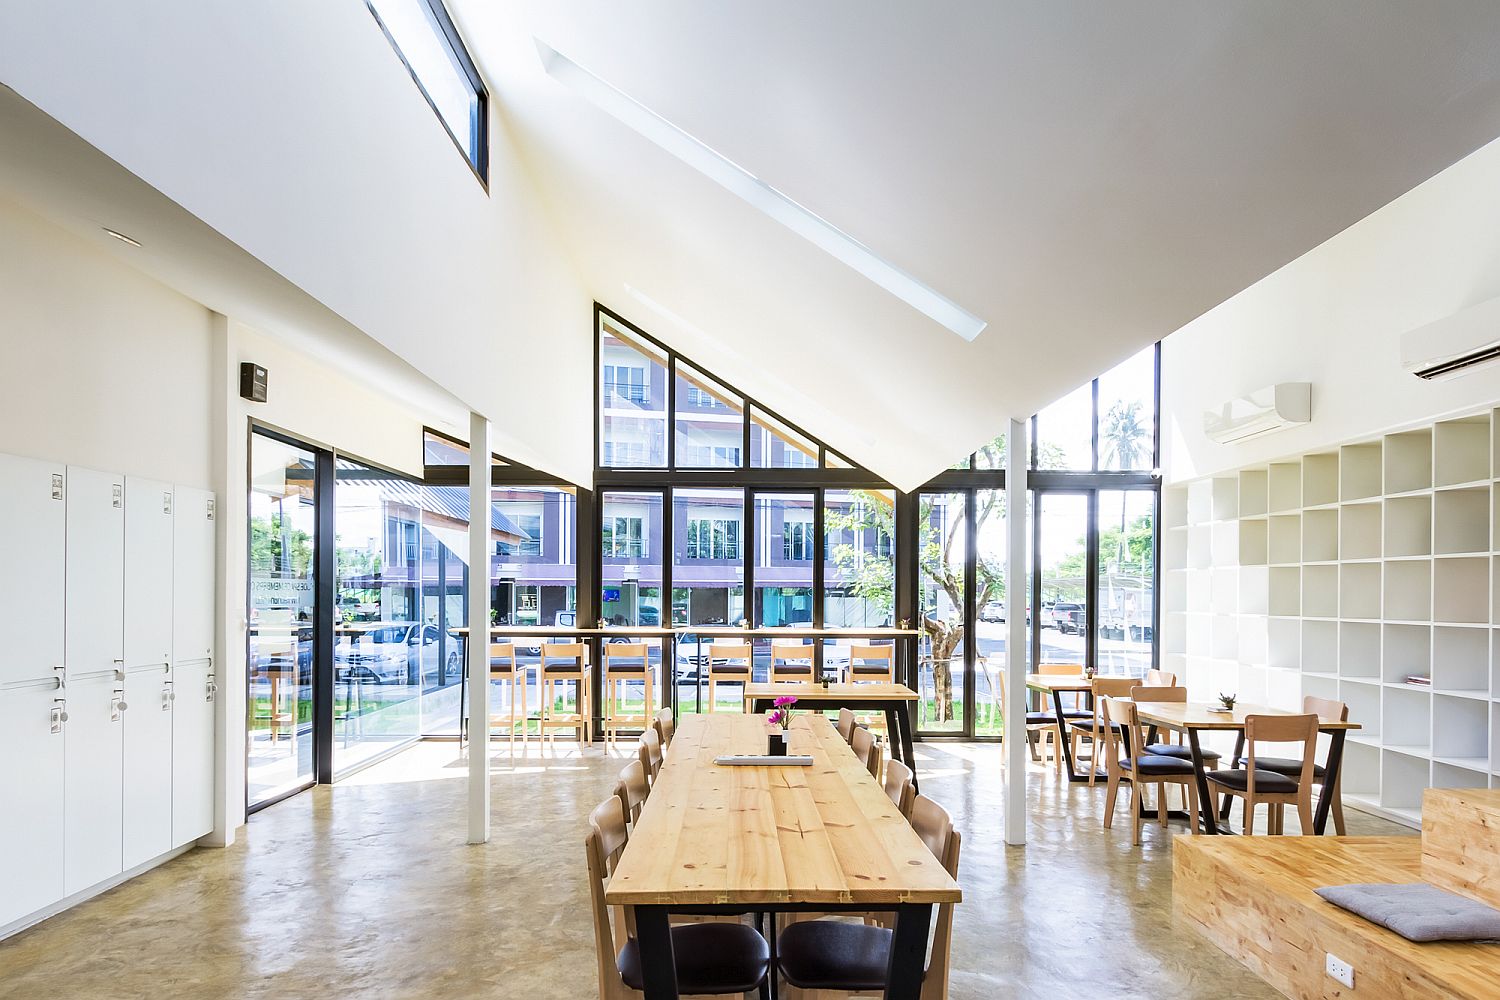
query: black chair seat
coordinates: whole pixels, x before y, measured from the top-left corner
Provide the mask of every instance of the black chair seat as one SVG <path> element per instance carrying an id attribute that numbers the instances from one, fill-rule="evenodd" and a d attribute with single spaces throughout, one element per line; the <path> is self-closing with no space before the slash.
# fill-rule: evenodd
<path id="1" fill-rule="evenodd" d="M 1144 750 L 1146 754 L 1169 757 L 1190 761 L 1192 756 L 1190 747 L 1181 745 L 1166 743 L 1147 744 Z M 1221 754 L 1208 749 L 1201 749 L 1201 756 L 1206 764 L 1214 764 L 1221 759 Z"/>
<path id="2" fill-rule="evenodd" d="M 580 667 L 576 662 L 555 662 L 551 663 L 543 664 L 542 669 L 544 673 L 566 673 L 581 674 L 587 667 Z"/>
<path id="3" fill-rule="evenodd" d="M 1269 771 L 1296 779 L 1300 779 L 1303 763 L 1301 759 L 1287 758 L 1264 757 L 1256 756 L 1256 769 Z M 1314 763 L 1313 772 L 1315 781 L 1320 781 L 1325 777 L 1326 771 L 1322 765 Z M 1245 766 L 1248 762 L 1242 761 L 1241 766 Z"/>
<path id="4" fill-rule="evenodd" d="M 778 953 L 780 968 L 787 981 L 799 989 L 847 991 L 883 990 L 886 983 L 893 932 L 886 928 L 825 920 L 796 922 L 786 927 L 778 936 Z"/>
<path id="5" fill-rule="evenodd" d="M 1257 767 L 1255 774 L 1257 792 L 1277 794 L 1286 793 L 1296 793 L 1299 787 L 1298 782 L 1284 775 Z M 1245 769 L 1207 771 L 1206 777 L 1208 781 L 1239 791 L 1247 791 L 1249 771 Z"/>
<path id="6" fill-rule="evenodd" d="M 1055 726 L 1056 722 L 1056 718 L 1053 713 L 1043 712 L 1028 712 L 1026 715 L 1026 725 L 1050 725 Z"/>
<path id="7" fill-rule="evenodd" d="M 1091 711 L 1083 710 L 1064 710 L 1063 717 L 1066 720 L 1092 720 L 1094 715 Z"/>
<path id="8" fill-rule="evenodd" d="M 772 667 L 772 676 L 794 675 L 812 677 L 813 669 L 810 664 L 806 665 L 790 664 L 779 664 Z"/>
<path id="9" fill-rule="evenodd" d="M 863 674 L 889 675 L 891 671 L 890 666 L 875 664 L 855 664 L 851 666 L 851 673 L 856 675 Z"/>
<path id="10" fill-rule="evenodd" d="M 724 663 L 726 664 L 714 664 L 710 666 L 710 674 L 733 674 L 740 675 L 750 673 L 750 666 L 746 664 Z"/>
<path id="11" fill-rule="evenodd" d="M 1091 716 L 1085 720 L 1075 720 L 1070 722 L 1070 729 L 1087 734 L 1092 734 L 1095 726 Z M 1116 733 L 1122 732 L 1122 726 L 1118 723 L 1112 723 L 1107 726 L 1101 724 L 1099 727 L 1101 733 L 1112 729 Z"/>
<path id="12" fill-rule="evenodd" d="M 608 673 L 612 675 L 626 674 L 637 675 L 642 675 L 646 672 L 644 664 L 625 664 L 611 663 L 607 668 Z"/>
<path id="13" fill-rule="evenodd" d="M 671 932 L 678 990 L 682 995 L 720 995 L 745 993 L 757 989 L 770 971 L 770 951 L 766 940 L 750 926 L 737 923 L 704 923 L 673 926 Z M 634 990 L 644 990 L 638 943 L 633 937 L 619 953 L 617 966 L 626 985 Z"/>
<path id="14" fill-rule="evenodd" d="M 1170 757 L 1151 755 L 1145 755 L 1131 759 L 1127 758 L 1120 761 L 1120 767 L 1127 772 L 1137 773 L 1144 776 L 1191 775 L 1195 772 L 1190 761 Z"/>

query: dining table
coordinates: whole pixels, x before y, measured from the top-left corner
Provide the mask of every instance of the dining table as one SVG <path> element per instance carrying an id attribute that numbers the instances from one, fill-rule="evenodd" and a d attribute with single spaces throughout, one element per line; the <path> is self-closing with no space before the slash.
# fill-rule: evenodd
<path id="1" fill-rule="evenodd" d="M 1079 773 L 1076 768 L 1069 737 L 1069 721 L 1066 717 L 1062 699 L 1064 694 L 1073 693 L 1085 694 L 1092 703 L 1093 680 L 1081 673 L 1076 675 L 1031 674 L 1027 676 L 1026 683 L 1028 690 L 1050 695 L 1058 729 L 1057 738 L 1064 756 L 1065 772 L 1070 782 L 1087 782 L 1090 778 L 1089 772 Z M 1095 761 L 1090 758 L 1090 769 L 1096 767 Z"/>
<path id="2" fill-rule="evenodd" d="M 882 682 L 841 683 L 787 682 L 745 684 L 743 693 L 744 711 L 748 714 L 762 714 L 773 709 L 776 698 L 795 697 L 797 705 L 818 710 L 846 708 L 856 712 L 879 712 L 884 715 L 891 742 L 892 756 L 912 769 L 914 788 L 917 782 L 913 743 L 912 709 L 919 696 L 913 689 L 902 683 Z"/>
<path id="3" fill-rule="evenodd" d="M 1142 703 L 1137 704 L 1137 717 L 1144 724 L 1186 734 L 1195 770 L 1203 832 L 1210 835 L 1232 833 L 1222 824 L 1213 799 L 1209 792 L 1199 734 L 1209 732 L 1237 732 L 1237 740 L 1229 769 L 1238 768 L 1243 757 L 1245 720 L 1248 716 L 1289 716 L 1306 714 L 1268 706 L 1236 702 L 1233 708 L 1228 710 L 1210 703 Z M 1325 774 L 1314 812 L 1314 833 L 1320 836 L 1324 833 L 1338 783 L 1346 734 L 1361 728 L 1359 723 L 1320 715 L 1318 722 L 1319 731 L 1328 734 L 1330 741 L 1324 766 Z"/>
<path id="4" fill-rule="evenodd" d="M 885 996 L 891 1000 L 919 1000 L 934 906 L 961 901 L 961 889 L 824 715 L 795 714 L 789 727 L 790 754 L 811 756 L 811 766 L 774 765 L 732 766 L 714 762 L 719 756 L 766 753 L 768 721 L 760 715 L 717 713 L 684 716 L 604 895 L 607 904 L 633 909 L 646 1000 L 672 1000 L 679 997 L 669 920 L 673 913 L 741 915 L 749 912 L 893 913 Z"/>

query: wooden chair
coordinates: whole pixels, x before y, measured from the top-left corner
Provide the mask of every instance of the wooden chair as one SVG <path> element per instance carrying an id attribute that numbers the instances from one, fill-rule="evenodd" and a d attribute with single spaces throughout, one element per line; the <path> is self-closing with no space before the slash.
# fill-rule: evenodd
<path id="1" fill-rule="evenodd" d="M 654 786 L 655 782 L 663 761 L 663 755 L 661 739 L 654 729 L 648 729 L 642 734 L 638 750 L 639 759 L 646 771 L 650 784 Z"/>
<path id="2" fill-rule="evenodd" d="M 1302 704 L 1303 712 L 1343 722 L 1348 720 L 1348 706 L 1342 702 L 1305 695 Z M 1303 768 L 1303 759 L 1262 756 L 1257 759 L 1256 768 L 1296 778 L 1300 776 Z M 1341 790 L 1338 780 L 1330 791 L 1332 797 L 1331 812 L 1336 835 L 1344 836 L 1346 830 L 1341 801 Z M 1313 781 L 1319 786 L 1323 785 L 1326 778 L 1326 770 L 1324 766 L 1315 762 L 1313 768 Z"/>
<path id="3" fill-rule="evenodd" d="M 1045 748 L 1047 735 L 1051 737 L 1052 755 L 1056 772 L 1061 775 L 1063 764 L 1063 755 L 1061 751 L 1062 735 L 1058 728 L 1055 714 L 1050 711 L 1026 711 L 1024 723 L 1024 733 L 1029 746 L 1034 733 L 1038 738 L 1038 743 Z M 1007 720 L 1005 686 L 1003 680 L 997 686 L 1000 696 L 1002 718 Z M 1038 754 L 1033 746 L 1031 753 L 1033 759 L 1044 763 L 1045 757 Z"/>
<path id="4" fill-rule="evenodd" d="M 1036 668 L 1036 673 L 1043 676 L 1084 676 L 1083 664 L 1063 663 L 1039 663 Z M 1063 715 L 1065 720 L 1080 719 L 1093 719 L 1094 711 L 1082 705 L 1083 693 L 1071 693 L 1073 698 L 1073 707 L 1070 709 L 1065 706 Z M 1070 692 L 1063 692 L 1061 697 L 1067 699 Z"/>
<path id="5" fill-rule="evenodd" d="M 1268 833 L 1275 835 L 1282 834 L 1285 805 L 1296 806 L 1303 835 L 1313 835 L 1312 790 L 1315 781 L 1315 754 L 1319 728 L 1318 714 L 1309 714 L 1291 716 L 1246 715 L 1244 728 L 1246 755 L 1243 768 L 1211 771 L 1206 776 L 1212 792 L 1242 799 L 1244 803 L 1243 834 L 1252 835 L 1256 806 L 1263 802 L 1267 804 Z M 1257 762 L 1256 743 L 1301 743 L 1303 748 L 1297 773 L 1290 775 L 1260 768 Z"/>
<path id="6" fill-rule="evenodd" d="M 650 666 L 648 646 L 644 643 L 604 643 L 602 678 L 604 690 L 603 722 L 606 744 L 614 743 L 619 729 L 628 728 L 648 729 L 654 722 L 655 675 Z M 623 685 L 627 695 L 631 683 L 640 683 L 643 687 L 644 706 L 641 714 L 628 713 L 622 709 L 626 699 L 619 698 L 619 689 Z"/>
<path id="7" fill-rule="evenodd" d="M 1093 710 L 1091 719 L 1070 721 L 1068 737 L 1074 761 L 1080 760 L 1079 748 L 1084 737 L 1091 740 L 1088 783 L 1091 787 L 1095 785 L 1098 772 L 1098 755 L 1104 744 L 1104 730 L 1107 725 L 1102 716 L 1101 701 L 1105 698 L 1126 698 L 1139 682 L 1136 678 L 1102 677 L 1095 676 L 1092 681 Z"/>
<path id="8" fill-rule="evenodd" d="M 716 685 L 721 682 L 748 685 L 752 678 L 752 648 L 749 642 L 711 643 L 708 648 L 708 693 L 707 712 L 713 712 L 716 708 Z"/>
<path id="9" fill-rule="evenodd" d="M 607 883 L 629 839 L 622 802 L 613 795 L 591 811 L 585 848 L 595 940 L 600 1000 L 640 1000 L 644 997 L 639 950 L 628 914 L 621 908 L 611 909 L 604 900 Z M 679 990 L 682 997 L 740 995 L 757 990 L 762 998 L 768 998 L 771 963 L 769 944 L 755 929 L 741 922 L 706 922 L 675 925 L 670 928 Z"/>
<path id="10" fill-rule="evenodd" d="M 657 711 L 654 722 L 654 727 L 661 739 L 664 753 L 668 750 L 675 733 L 675 717 L 671 708 L 664 708 Z"/>
<path id="11" fill-rule="evenodd" d="M 629 762 L 620 772 L 615 794 L 619 798 L 629 823 L 633 826 L 639 817 L 641 807 L 649 796 L 649 783 L 645 766 L 638 758 Z"/>
<path id="12" fill-rule="evenodd" d="M 847 708 L 839 708 L 836 730 L 846 743 L 852 743 L 853 735 L 857 725 L 857 718 L 854 712 Z"/>
<path id="13" fill-rule="evenodd" d="M 1142 686 L 1161 687 L 1176 687 L 1176 674 L 1156 669 L 1148 669 L 1141 682 Z"/>
<path id="14" fill-rule="evenodd" d="M 1163 830 L 1167 825 L 1166 786 L 1174 784 L 1187 788 L 1189 833 L 1196 833 L 1198 822 L 1197 788 L 1195 771 L 1191 762 L 1177 758 L 1147 754 L 1133 750 L 1145 746 L 1135 702 L 1121 698 L 1107 697 L 1101 700 L 1108 777 L 1103 827 L 1111 829 L 1120 782 L 1127 781 L 1133 790 L 1129 806 L 1133 822 L 1133 844 L 1141 845 L 1145 805 L 1145 785 L 1156 785 L 1156 817 Z"/>
<path id="15" fill-rule="evenodd" d="M 1187 700 L 1187 689 L 1183 687 L 1139 685 L 1130 689 L 1129 696 L 1136 705 L 1170 703 L 1186 704 Z M 1169 756 L 1190 761 L 1192 756 L 1190 747 L 1164 740 L 1146 746 L 1143 752 L 1152 755 Z M 1206 766 L 1212 768 L 1216 767 L 1221 758 L 1220 754 L 1207 748 L 1201 748 L 1201 756 Z"/>
<path id="16" fill-rule="evenodd" d="M 849 648 L 849 681 L 854 683 L 867 682 L 896 683 L 894 645 L 875 645 L 851 644 Z"/>
<path id="17" fill-rule="evenodd" d="M 539 715 L 541 736 L 544 741 L 556 739 L 548 733 L 560 728 L 574 730 L 582 743 L 592 742 L 592 705 L 587 648 L 584 643 L 542 643 L 540 649 L 541 705 Z M 575 689 L 575 711 L 570 714 L 557 708 L 558 688 L 571 683 Z"/>
<path id="18" fill-rule="evenodd" d="M 514 756 L 516 743 L 517 715 L 518 702 L 520 707 L 519 722 L 522 730 L 521 737 L 524 744 L 529 713 L 527 707 L 527 689 L 528 669 L 517 665 L 514 642 L 491 642 L 489 646 L 489 676 L 491 681 L 506 681 L 509 685 L 509 717 L 508 722 L 511 750 Z M 492 730 L 504 721 L 504 715 L 491 711 L 489 724 Z"/>
<path id="19" fill-rule="evenodd" d="M 793 922 L 782 931 L 778 944 L 779 965 L 785 985 L 779 995 L 786 1000 L 821 1000 L 835 996 L 881 996 L 885 988 L 885 973 L 892 932 L 884 926 L 825 919 Z M 913 801 L 911 821 L 914 830 L 955 879 L 958 875 L 962 839 L 945 810 L 932 800 L 918 794 Z M 920 996 L 924 1000 L 947 1000 L 954 904 L 939 904 Z"/>
<path id="20" fill-rule="evenodd" d="M 880 781 L 882 757 L 882 749 L 874 734 L 870 730 L 860 727 L 856 727 L 852 735 L 850 745 L 856 756 L 868 769 L 873 777 Z"/>
<path id="21" fill-rule="evenodd" d="M 778 643 L 773 641 L 771 645 L 771 655 L 770 678 L 772 682 L 812 682 L 814 678 L 814 645 L 804 643 Z"/>
<path id="22" fill-rule="evenodd" d="M 885 762 L 884 790 L 903 815 L 909 820 L 915 796 L 914 781 L 914 773 L 905 763 L 893 757 Z"/>

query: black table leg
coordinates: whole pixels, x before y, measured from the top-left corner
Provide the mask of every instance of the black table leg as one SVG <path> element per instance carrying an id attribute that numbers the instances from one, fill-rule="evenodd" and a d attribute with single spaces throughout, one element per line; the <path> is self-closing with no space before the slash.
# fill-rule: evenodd
<path id="1" fill-rule="evenodd" d="M 1316 835 L 1324 835 L 1335 791 L 1338 788 L 1342 754 L 1346 734 L 1344 730 L 1335 730 L 1330 733 L 1330 744 L 1325 767 L 1324 781 L 1315 810 L 1313 826 Z"/>
<path id="2" fill-rule="evenodd" d="M 678 992 L 668 910 L 660 906 L 636 906 L 635 917 L 645 1000 L 678 1000 Z"/>
<path id="3" fill-rule="evenodd" d="M 925 972 L 928 936 L 932 913 L 932 904 L 902 904 L 896 908 L 895 924 L 889 959 L 885 1000 L 919 1000 Z"/>
<path id="4" fill-rule="evenodd" d="M 1245 735 L 1243 729 L 1237 733 L 1234 753 L 1230 765 L 1230 770 L 1237 769 L 1242 761 L 1245 743 Z M 1225 800 L 1221 808 L 1220 817 L 1225 822 L 1229 821 L 1233 800 L 1233 796 L 1225 796 Z"/>
<path id="5" fill-rule="evenodd" d="M 913 787 L 914 791 L 920 791 L 914 752 L 913 720 L 911 714 L 911 703 L 900 703 L 887 710 L 888 726 L 894 718 L 895 733 L 899 741 L 902 760 L 912 772 Z"/>
<path id="6" fill-rule="evenodd" d="M 1187 732 L 1193 763 L 1199 801 L 1199 806 L 1205 834 L 1214 835 L 1221 833 L 1216 819 L 1214 806 L 1205 774 L 1204 764 L 1197 730 L 1188 727 Z"/>
<path id="7" fill-rule="evenodd" d="M 1088 775 L 1077 773 L 1071 749 L 1071 742 L 1068 737 L 1068 725 L 1064 715 L 1061 692 L 1053 689 L 1052 696 L 1058 730 L 1057 736 L 1064 758 L 1066 772 L 1069 782 L 1084 782 L 1088 781 Z M 1089 766 L 1094 767 L 1095 763 L 1091 758 Z"/>

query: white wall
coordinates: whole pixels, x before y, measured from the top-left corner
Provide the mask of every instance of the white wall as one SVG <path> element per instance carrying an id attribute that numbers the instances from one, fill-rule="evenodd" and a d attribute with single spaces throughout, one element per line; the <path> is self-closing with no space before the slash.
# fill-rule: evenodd
<path id="1" fill-rule="evenodd" d="M 1429 384 L 1410 375 L 1400 366 L 1400 335 L 1500 294 L 1500 144 L 1499 140 L 1483 148 L 1166 338 L 1163 349 L 1164 474 L 1170 483 L 1321 448 L 1500 400 L 1500 366 L 1453 381 Z M 1314 387 L 1311 424 L 1234 446 L 1215 445 L 1202 435 L 1201 412 L 1247 392 L 1282 381 L 1310 381 Z"/>
<path id="2" fill-rule="evenodd" d="M 210 311 L 11 203 L 0 200 L 0 451 L 139 475 L 206 489 L 211 485 L 211 382 Z"/>
<path id="3" fill-rule="evenodd" d="M 0 81 L 491 419 L 500 451 L 584 483 L 591 469 L 592 305 L 536 196 L 500 114 L 493 114 L 489 190 L 477 181 L 362 2 L 251 4 L 222 0 L 156 0 L 146 5 L 77 0 L 63 4 L 0 4 Z"/>

